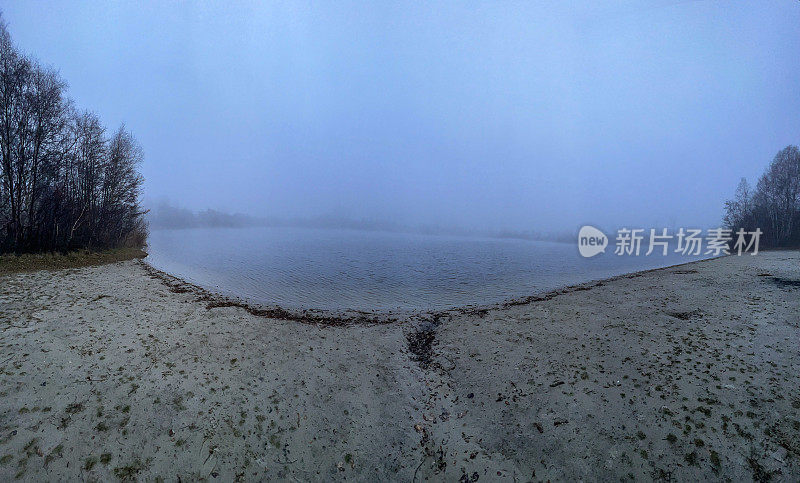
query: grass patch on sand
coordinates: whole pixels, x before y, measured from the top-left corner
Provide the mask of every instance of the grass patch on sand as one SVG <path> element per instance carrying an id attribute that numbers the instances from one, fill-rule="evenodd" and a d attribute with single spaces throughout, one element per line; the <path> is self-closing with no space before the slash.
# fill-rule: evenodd
<path id="1" fill-rule="evenodd" d="M 146 252 L 137 248 L 120 248 L 104 251 L 93 251 L 85 250 L 70 252 L 66 254 L 56 253 L 29 254 L 17 255 L 0 255 L 0 275 L 5 274 L 43 270 L 52 270 L 100 265 L 135 259 L 140 259 L 147 256 Z"/>

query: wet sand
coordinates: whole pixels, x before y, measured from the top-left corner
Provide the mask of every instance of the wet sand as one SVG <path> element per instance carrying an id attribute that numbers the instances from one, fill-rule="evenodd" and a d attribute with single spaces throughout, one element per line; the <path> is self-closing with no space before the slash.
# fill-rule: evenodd
<path id="1" fill-rule="evenodd" d="M 202 293 L 159 276 L 137 260 L 87 268 L 0 275 L 0 479 L 47 480 L 181 479 L 396 480 L 577 480 L 662 479 L 799 480 L 800 471 L 800 251 L 774 251 L 754 256 L 728 257 L 586 284 L 512 304 L 479 310 L 446 312 L 389 323 L 327 324 L 275 319 L 234 304 L 215 303 Z"/>

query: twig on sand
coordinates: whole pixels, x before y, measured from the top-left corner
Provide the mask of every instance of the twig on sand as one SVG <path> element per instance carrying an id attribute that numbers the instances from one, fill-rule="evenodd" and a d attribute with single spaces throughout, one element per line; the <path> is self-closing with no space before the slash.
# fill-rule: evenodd
<path id="1" fill-rule="evenodd" d="M 425 461 L 425 459 L 424 456 L 422 460 L 416 469 L 413 476 L 412 481 L 412 483 L 416 481 L 417 474 L 419 470 L 424 463 Z"/>
<path id="2" fill-rule="evenodd" d="M 88 376 L 87 376 L 85 380 L 78 380 L 74 381 L 77 383 L 92 382 L 100 382 L 104 381 L 108 379 L 108 376 L 103 376 L 99 378 L 94 379 Z"/>

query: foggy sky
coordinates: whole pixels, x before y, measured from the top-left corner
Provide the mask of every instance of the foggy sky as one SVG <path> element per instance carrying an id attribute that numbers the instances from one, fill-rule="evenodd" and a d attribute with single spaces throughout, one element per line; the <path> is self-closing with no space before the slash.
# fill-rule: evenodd
<path id="1" fill-rule="evenodd" d="M 147 199 L 165 198 L 191 209 L 211 208 L 260 216 L 299 217 L 329 215 L 499 229 L 560 230 L 586 223 L 610 226 L 718 226 L 724 203 L 743 175 L 754 183 L 779 148 L 800 142 L 800 1 L 632 1 L 612 2 L 264 2 L 174 2 L 0 2 L 10 32 L 22 50 L 60 69 L 78 106 L 97 112 L 111 131 L 123 121 L 144 147 Z"/>

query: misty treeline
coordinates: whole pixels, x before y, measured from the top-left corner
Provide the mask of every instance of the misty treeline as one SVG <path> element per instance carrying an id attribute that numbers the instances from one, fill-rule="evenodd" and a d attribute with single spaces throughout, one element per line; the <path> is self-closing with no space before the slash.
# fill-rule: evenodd
<path id="1" fill-rule="evenodd" d="M 66 94 L 66 84 L 56 71 L 21 53 L 11 40 L 5 24 L 0 15 L 0 253 L 10 252 L 63 251 L 79 248 L 101 249 L 122 246 L 142 246 L 146 240 L 147 228 L 138 202 L 143 180 L 137 169 L 143 155 L 133 136 L 122 127 L 109 136 L 95 113 L 77 111 Z"/>
<path id="2" fill-rule="evenodd" d="M 762 230 L 761 245 L 767 247 L 800 247 L 800 151 L 797 146 L 788 146 L 777 153 L 773 160 L 759 180 L 755 188 L 751 188 L 746 179 L 742 178 L 737 188 L 734 198 L 725 203 L 726 216 L 724 220 L 727 226 L 735 232 L 742 228 L 746 231 Z"/>
<path id="3" fill-rule="evenodd" d="M 409 225 L 394 220 L 376 219 L 355 219 L 333 215 L 325 215 L 303 218 L 266 216 L 258 217 L 237 213 L 233 214 L 211 209 L 195 212 L 188 209 L 172 205 L 165 199 L 147 209 L 148 225 L 154 229 L 229 228 L 263 227 L 349 230 L 447 236 L 475 236 L 495 238 L 518 239 L 574 243 L 574 235 L 570 232 L 546 232 L 480 229 L 453 226 L 427 225 Z"/>
<path id="4" fill-rule="evenodd" d="M 217 228 L 239 228 L 257 226 L 268 226 L 265 220 L 241 214 L 231 214 L 211 209 L 207 209 L 196 213 L 188 209 L 174 206 L 165 201 L 161 201 L 150 207 L 147 214 L 148 225 L 155 229 Z"/>

